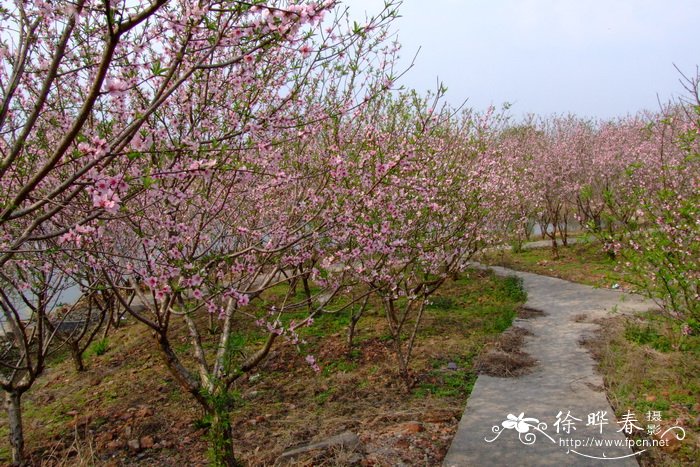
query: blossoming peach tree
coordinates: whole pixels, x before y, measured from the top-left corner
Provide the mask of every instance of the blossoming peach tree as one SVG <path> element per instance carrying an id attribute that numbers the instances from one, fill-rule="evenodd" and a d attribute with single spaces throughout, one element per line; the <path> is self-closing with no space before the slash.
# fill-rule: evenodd
<path id="1" fill-rule="evenodd" d="M 494 212 L 494 195 L 498 193 L 491 184 L 494 167 L 484 144 L 490 129 L 488 116 L 478 117 L 467 112 L 458 117 L 450 107 L 438 107 L 441 92 L 431 98 L 423 98 L 410 93 L 388 98 L 362 133 L 365 138 L 355 157 L 345 161 L 346 172 L 336 175 L 360 195 L 346 205 L 343 222 L 337 225 L 332 235 L 336 248 L 327 252 L 321 264 L 332 265 L 329 276 L 346 275 L 355 285 L 355 297 L 366 298 L 351 317 L 349 335 L 351 345 L 355 326 L 365 309 L 367 293 L 376 296 L 386 316 L 400 375 L 410 389 L 413 382 L 409 365 L 416 336 L 430 296 L 448 279 L 465 269 L 470 258 L 488 239 L 500 216 Z M 361 174 L 353 179 L 348 172 Z"/>
<path id="2" fill-rule="evenodd" d="M 526 225 L 529 219 L 536 218 L 552 241 L 554 252 L 556 237 L 566 238 L 566 224 L 570 212 L 575 212 L 575 219 L 597 239 L 609 254 L 621 260 L 621 266 L 638 290 L 659 301 L 664 311 L 681 322 L 686 333 L 698 328 L 698 218 L 698 182 L 700 175 L 698 164 L 698 82 L 696 78 L 686 80 L 690 99 L 664 106 L 657 112 L 644 112 L 616 120 L 587 122 L 573 117 L 532 120 L 519 127 L 507 127 L 495 147 L 503 178 L 514 182 L 504 192 L 505 211 L 510 212 L 510 221 L 506 225 Z M 526 236 L 517 231 L 519 243 Z"/>
<path id="3" fill-rule="evenodd" d="M 170 309 L 187 310 L 184 297 L 203 298 L 202 283 L 211 276 L 230 283 L 227 290 L 205 289 L 207 294 L 225 298 L 229 312 L 250 298 L 229 286 L 241 278 L 227 277 L 220 267 L 222 258 L 238 264 L 250 279 L 287 248 L 309 235 L 281 189 L 290 178 L 281 168 L 294 163 L 273 148 L 276 139 L 300 140 L 318 113 L 304 113 L 304 92 L 333 70 L 334 60 L 343 54 L 361 57 L 382 39 L 382 26 L 395 12 L 388 3 L 381 18 L 364 26 L 355 25 L 346 34 L 338 29 L 339 20 L 321 26 L 324 14 L 334 8 L 334 2 L 144 1 L 118 3 L 82 0 L 70 3 L 20 2 L 0 7 L 0 187 L 0 264 L 3 268 L 2 295 L 3 326 L 12 333 L 0 383 L 7 394 L 13 463 L 24 463 L 20 399 L 42 371 L 55 334 L 46 330 L 50 300 L 80 269 L 104 272 L 103 284 L 82 284 L 88 289 L 132 287 L 132 296 L 140 293 L 142 313 L 120 295 L 123 304 L 157 331 L 167 327 Z M 273 196 L 284 198 L 277 221 L 272 211 L 258 217 L 255 204 Z M 233 225 L 231 219 L 245 216 L 257 220 Z M 351 102 L 340 102 L 330 113 L 344 111 Z M 29 301 L 29 313 L 19 311 L 18 301 Z M 269 190 L 259 189 L 251 180 L 262 180 Z M 347 80 L 359 74 L 357 69 L 343 75 Z M 145 286 L 154 293 L 146 298 L 140 288 Z M 146 311 L 156 312 L 156 318 L 146 320 Z M 250 203 L 236 205 L 243 194 Z M 223 217 L 207 214 L 219 208 Z M 227 464 L 234 461 L 229 454 L 222 455 Z M 205 213 L 197 218 L 193 211 L 200 208 Z M 254 278 L 248 287 L 260 287 Z"/>
<path id="4" fill-rule="evenodd" d="M 658 300 L 667 314 L 682 323 L 683 332 L 700 332 L 700 207 L 700 160 L 699 156 L 700 104 L 697 100 L 697 84 L 695 80 L 695 101 L 684 105 L 674 105 L 663 110 L 647 125 L 638 129 L 643 136 L 640 148 L 642 159 L 627 166 L 621 182 L 609 196 L 617 201 L 606 210 L 606 221 L 616 227 L 615 231 L 609 231 L 603 237 L 610 250 L 621 259 L 635 286 L 650 297 Z"/>

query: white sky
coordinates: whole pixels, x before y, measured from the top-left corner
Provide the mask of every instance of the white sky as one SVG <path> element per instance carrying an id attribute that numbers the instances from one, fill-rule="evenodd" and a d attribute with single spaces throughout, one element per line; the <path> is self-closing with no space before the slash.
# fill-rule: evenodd
<path id="1" fill-rule="evenodd" d="M 401 62 L 405 64 L 422 47 L 415 66 L 400 83 L 420 90 L 435 89 L 438 77 L 448 88 L 448 101 L 457 104 L 468 98 L 467 105 L 479 109 L 508 102 L 515 104 L 510 111 L 516 116 L 532 112 L 540 114 L 567 113 L 606 118 L 658 107 L 657 96 L 663 101 L 684 94 L 674 63 L 686 74 L 693 75 L 700 62 L 700 0 L 404 0 L 395 27 L 403 47 Z M 365 11 L 377 13 L 382 7 L 384 0 L 343 0 L 356 18 L 362 18 Z"/>

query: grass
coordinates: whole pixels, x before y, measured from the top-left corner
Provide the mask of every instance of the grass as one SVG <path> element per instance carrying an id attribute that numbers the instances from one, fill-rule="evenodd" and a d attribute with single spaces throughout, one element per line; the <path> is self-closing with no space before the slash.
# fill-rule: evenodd
<path id="1" fill-rule="evenodd" d="M 474 279 L 466 278 L 449 284 L 430 300 L 431 320 L 426 326 L 424 335 L 439 336 L 446 332 L 448 328 L 462 336 L 460 351 L 448 352 L 429 362 L 431 370 L 424 374 L 413 395 L 420 397 L 466 397 L 471 391 L 477 375 L 473 368 L 475 359 L 487 343 L 493 341 L 497 335 L 509 328 L 517 314 L 517 309 L 526 299 L 521 280 L 514 276 L 497 279 L 485 272 L 489 279 L 479 283 L 481 287 L 474 290 Z M 446 369 L 449 362 L 456 363 L 457 370 Z"/>
<path id="2" fill-rule="evenodd" d="M 430 300 L 416 344 L 410 370 L 418 384 L 409 392 L 398 375 L 391 343 L 380 339 L 388 330 L 380 305 L 373 302 L 358 324 L 355 349 L 346 348 L 345 333 L 350 311 L 319 315 L 313 326 L 299 331 L 308 343 L 302 348 L 280 339 L 269 358 L 249 375 L 237 381 L 232 391 L 240 395 L 231 416 L 235 434 L 234 445 L 242 462 L 251 465 L 269 465 L 288 447 L 328 436 L 350 429 L 361 435 L 368 459 L 380 465 L 401 461 L 408 464 L 441 462 L 477 375 L 472 365 L 479 352 L 510 325 L 524 296 L 516 279 L 500 279 L 489 273 L 473 271 L 457 281 L 448 283 Z M 78 442 L 98 465 L 109 460 L 123 464 L 164 465 L 204 463 L 205 455 L 201 412 L 190 396 L 182 392 L 163 364 L 147 330 L 141 326 L 133 322 L 111 334 L 107 353 L 93 348 L 87 372 L 75 374 L 69 358 L 52 366 L 23 399 L 26 443 L 36 465 L 49 458 L 69 460 Z M 263 335 L 258 327 L 242 319 L 236 323 L 243 353 L 250 353 Z M 158 445 L 137 455 L 126 446 L 127 440 L 151 435 Z M 397 441 L 396 428 L 409 419 L 422 424 L 423 430 Z M 257 303 L 263 309 L 281 301 L 287 292 L 278 286 Z M 0 418 L 0 463 L 7 462 L 7 424 Z M 315 374 L 304 362 L 305 355 L 312 351 L 322 370 Z M 172 338 L 178 352 L 190 349 L 184 329 L 181 336 Z M 304 317 L 304 312 L 285 314 L 284 320 Z M 449 361 L 457 364 L 457 370 L 445 369 Z"/>
<path id="3" fill-rule="evenodd" d="M 109 342 L 107 338 L 103 338 L 96 341 L 91 344 L 89 348 L 87 353 L 90 355 L 100 356 L 106 354 L 109 349 Z"/>
<path id="4" fill-rule="evenodd" d="M 618 417 L 631 410 L 645 426 L 649 423 L 643 417 L 654 411 L 660 411 L 663 419 L 659 424 L 665 428 L 675 425 L 683 427 L 686 432 L 686 439 L 673 450 L 654 448 L 641 455 L 640 462 L 643 466 L 695 465 L 700 456 L 700 335 L 682 335 L 678 323 L 653 313 L 649 313 L 638 316 L 609 318 L 603 323 L 601 335 L 587 345 L 599 362 L 599 368 L 603 375 L 608 396 Z M 641 432 L 636 434 L 637 438 L 647 436 Z"/>
<path id="5" fill-rule="evenodd" d="M 592 286 L 609 288 L 616 284 L 624 288 L 628 288 L 629 284 L 625 279 L 624 273 L 620 271 L 618 263 L 603 251 L 599 243 L 586 241 L 584 237 L 580 243 L 572 244 L 566 247 L 559 246 L 559 259 L 554 259 L 550 248 L 534 248 L 515 252 L 507 250 L 490 251 L 482 254 L 481 261 L 487 264 L 502 266 L 516 270 L 531 272 L 543 275 L 555 277 Z"/>

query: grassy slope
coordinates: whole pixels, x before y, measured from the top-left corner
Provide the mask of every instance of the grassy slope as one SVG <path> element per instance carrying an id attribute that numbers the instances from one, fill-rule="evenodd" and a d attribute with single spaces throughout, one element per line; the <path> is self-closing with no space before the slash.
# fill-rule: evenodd
<path id="1" fill-rule="evenodd" d="M 649 424 L 660 426 L 662 430 L 675 425 L 683 427 L 686 432 L 686 439 L 668 449 L 651 448 L 639 458 L 642 465 L 700 465 L 700 335 L 682 336 L 678 324 L 655 314 L 646 314 L 638 317 L 620 317 L 608 319 L 603 324 L 600 336 L 590 343 L 589 347 L 599 362 L 599 368 L 603 374 L 609 398 L 618 416 L 629 410 L 636 414 L 642 427 L 646 429 Z M 647 414 L 658 410 L 662 416 L 662 422 L 647 422 Z M 638 432 L 634 438 L 649 438 L 648 434 Z"/>
<path id="2" fill-rule="evenodd" d="M 476 376 L 471 365 L 476 354 L 511 324 L 522 298 L 511 282 L 480 272 L 444 286 L 427 311 L 411 368 L 418 384 L 408 393 L 397 374 L 383 316 L 376 307 L 358 324 L 357 347 L 348 353 L 345 343 L 346 315 L 326 315 L 305 331 L 308 343 L 301 351 L 289 344 L 277 346 L 268 360 L 235 388 L 241 399 L 232 416 L 236 434 L 235 447 L 242 461 L 251 465 L 269 464 L 288 447 L 350 429 L 360 434 L 368 462 L 393 463 L 402 460 L 407 463 L 439 463 L 447 449 Z M 145 328 L 131 323 L 110 337 L 107 353 L 88 357 L 88 371 L 78 376 L 67 361 L 54 365 L 24 398 L 24 415 L 27 447 L 36 462 L 48 465 L 154 465 L 204 465 L 206 461 L 199 409 L 179 388 L 164 368 Z M 6 421 L 0 418 L 0 462 L 6 462 L 8 454 Z M 127 441 L 147 437 L 156 445 L 139 452 L 128 449 Z M 317 375 L 303 363 L 306 353 L 315 354 L 323 370 Z M 259 331 L 241 326 L 241 338 L 251 343 L 260 340 Z M 278 299 L 282 291 L 273 291 L 266 298 L 266 306 Z M 181 352 L 189 348 L 184 334 L 179 343 Z M 457 371 L 446 370 L 447 362 L 456 362 Z M 335 453 L 339 457 L 332 462 L 343 463 L 342 453 Z"/>
<path id="3" fill-rule="evenodd" d="M 582 242 L 566 247 L 559 247 L 559 259 L 553 259 L 551 248 L 538 248 L 526 250 L 516 253 L 506 250 L 493 251 L 486 254 L 482 260 L 487 263 L 564 279 L 598 287 L 610 287 L 616 283 L 624 287 L 629 286 L 617 262 L 611 258 L 601 250 L 600 244 L 593 242 Z"/>

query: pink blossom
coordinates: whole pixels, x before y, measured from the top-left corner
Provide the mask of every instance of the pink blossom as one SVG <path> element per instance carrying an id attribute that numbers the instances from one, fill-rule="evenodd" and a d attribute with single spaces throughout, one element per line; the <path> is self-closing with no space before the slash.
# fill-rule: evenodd
<path id="1" fill-rule="evenodd" d="M 108 78 L 106 81 L 106 92 L 115 95 L 122 95 L 129 87 L 127 83 L 119 79 L 115 78 Z"/>
<path id="2" fill-rule="evenodd" d="M 305 358 L 306 363 L 316 372 L 320 372 L 320 368 L 316 361 L 315 357 L 314 356 L 309 354 Z"/>
<path id="3" fill-rule="evenodd" d="M 245 306 L 249 304 L 250 300 L 249 295 L 245 294 L 239 294 L 237 298 L 238 305 L 241 306 Z"/>
<path id="4" fill-rule="evenodd" d="M 310 56 L 313 50 L 309 45 L 305 44 L 299 48 L 300 52 L 304 58 L 306 58 Z"/>

